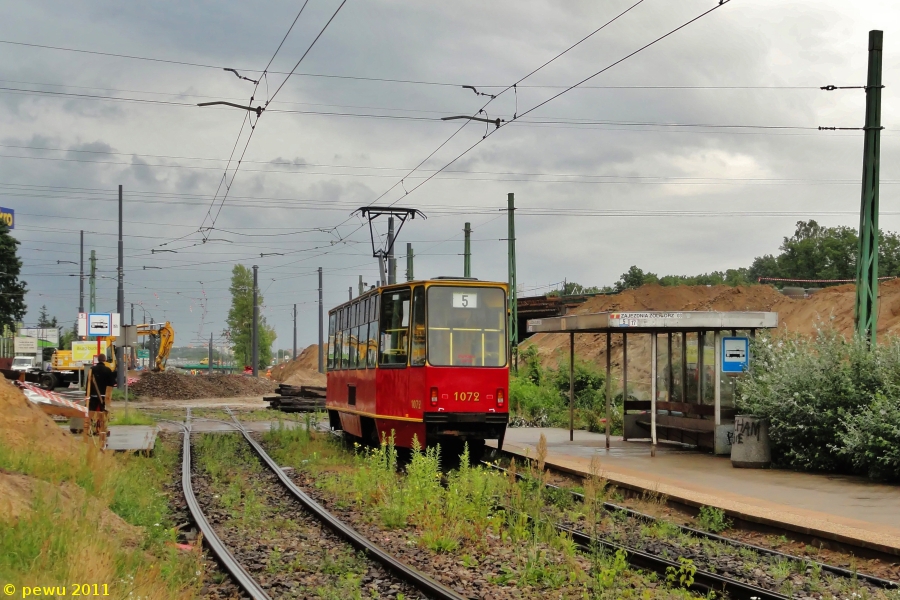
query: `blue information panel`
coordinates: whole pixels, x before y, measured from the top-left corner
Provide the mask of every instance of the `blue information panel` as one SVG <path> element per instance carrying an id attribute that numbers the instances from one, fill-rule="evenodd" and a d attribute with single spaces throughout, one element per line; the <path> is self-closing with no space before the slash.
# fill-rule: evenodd
<path id="1" fill-rule="evenodd" d="M 746 371 L 749 366 L 749 339 L 746 337 L 722 337 L 722 372 L 727 373 L 740 373 Z"/>
<path id="2" fill-rule="evenodd" d="M 87 321 L 88 333 L 89 336 L 112 336 L 112 315 L 109 313 L 89 313 Z"/>

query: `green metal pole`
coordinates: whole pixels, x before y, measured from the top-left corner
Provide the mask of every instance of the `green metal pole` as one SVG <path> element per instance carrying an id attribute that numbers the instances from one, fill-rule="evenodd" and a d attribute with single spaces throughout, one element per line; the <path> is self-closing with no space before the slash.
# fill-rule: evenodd
<path id="1" fill-rule="evenodd" d="M 407 260 L 406 281 L 414 281 L 414 256 L 412 247 L 412 243 L 407 243 Z"/>
<path id="2" fill-rule="evenodd" d="M 90 262 L 89 291 L 89 302 L 90 312 L 95 312 L 96 310 L 96 251 L 91 249 Z"/>
<path id="3" fill-rule="evenodd" d="M 471 230 L 470 223 L 466 221 L 464 229 L 464 277 L 468 278 L 471 277 L 471 255 L 470 238 Z"/>
<path id="4" fill-rule="evenodd" d="M 866 94 L 866 110 L 862 190 L 860 220 L 855 309 L 855 322 L 857 335 L 866 338 L 873 346 L 876 342 L 878 281 L 879 193 L 882 66 L 883 31 L 874 30 L 869 32 L 869 55 Z"/>
<path id="5" fill-rule="evenodd" d="M 508 240 L 509 280 L 509 335 L 511 354 L 517 357 L 518 335 L 517 302 L 516 259 L 515 250 L 514 197 L 514 193 L 508 193 Z M 516 360 L 513 364 L 517 364 Z"/>

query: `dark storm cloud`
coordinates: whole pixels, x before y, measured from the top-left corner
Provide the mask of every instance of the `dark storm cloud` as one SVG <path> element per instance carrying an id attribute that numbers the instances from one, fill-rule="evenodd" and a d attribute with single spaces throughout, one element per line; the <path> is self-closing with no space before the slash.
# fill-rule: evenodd
<path id="1" fill-rule="evenodd" d="M 572 91 L 529 115 L 529 119 L 656 123 L 650 126 L 517 123 L 501 129 L 413 194 L 403 195 L 432 171 L 398 179 L 456 131 L 457 123 L 310 114 L 323 112 L 427 118 L 473 113 L 487 101 L 460 86 L 508 86 L 630 4 L 625 2 L 417 3 L 398 0 L 347 4 L 298 72 L 453 83 L 435 86 L 296 76 L 285 85 L 271 108 L 304 112 L 264 114 L 225 202 L 222 170 L 229 156 L 240 158 L 249 129 L 235 142 L 244 115 L 239 111 L 0 93 L 3 143 L 64 150 L 1 149 L 0 154 L 31 157 L 0 159 L 1 202 L 18 210 L 26 273 L 66 272 L 82 228 L 104 278 L 115 274 L 116 188 L 124 185 L 126 202 L 126 300 L 175 323 L 180 343 L 221 331 L 228 306 L 228 277 L 234 263 L 259 264 L 267 314 L 287 347 L 291 305 L 298 302 L 301 344 L 314 340 L 315 267 L 326 269 L 326 304 L 340 302 L 361 274 L 368 283 L 378 278 L 365 224 L 349 213 L 375 199 L 423 209 L 430 218 L 408 223 L 398 243 L 414 243 L 417 276 L 459 273 L 462 222 L 473 222 L 476 277 L 506 279 L 506 193 L 515 192 L 518 206 L 556 209 L 557 215 L 519 216 L 517 222 L 519 281 L 531 287 L 567 278 L 587 284 L 609 284 L 633 263 L 658 273 L 694 273 L 745 265 L 756 255 L 773 251 L 801 216 L 822 213 L 820 223 L 855 225 L 861 152 L 860 135 L 798 130 L 671 128 L 661 124 L 857 126 L 862 118 L 862 94 L 778 89 L 588 89 Z M 839 2 L 735 2 L 596 79 L 588 86 L 812 86 L 861 83 L 865 73 L 866 31 L 875 23 L 890 31 L 899 9 L 885 2 L 852 6 Z M 8 7 L 0 38 L 248 69 L 264 67 L 300 6 L 295 1 L 264 4 L 159 2 L 144 4 L 92 1 L 76 4 L 33 2 Z M 254 86 L 220 70 L 6 46 L 0 76 L 7 87 L 193 103 L 207 97 L 247 101 Z M 667 4 L 649 1 L 488 107 L 490 117 L 511 118 L 560 91 L 554 87 L 574 83 L 715 4 L 704 0 Z M 311 1 L 272 68 L 288 71 L 338 4 L 333 0 Z M 77 278 L 29 277 L 31 318 L 42 303 L 67 322 L 77 299 Z M 896 179 L 897 144 L 892 138 L 896 97 L 889 86 L 884 97 L 883 178 Z M 468 126 L 423 166 L 437 170 L 486 134 L 481 123 Z M 253 104 L 266 101 L 284 78 L 274 73 L 261 82 Z M 887 37 L 884 80 L 900 70 L 900 55 Z M 799 216 L 735 218 L 731 212 L 796 210 Z M 114 279 L 99 279 L 98 294 L 105 308 L 114 302 Z M 649 216 L 660 211 L 699 211 L 713 217 Z M 895 191 L 889 182 L 882 187 L 882 204 L 889 213 Z M 602 218 L 566 215 L 571 209 L 608 211 Z M 207 244 L 196 229 L 218 215 Z M 703 185 L 653 177 L 704 177 Z M 737 178 L 795 180 L 790 182 L 716 181 Z M 886 213 L 881 223 L 896 230 L 900 220 Z M 570 174 L 605 176 L 587 182 Z M 611 216 L 626 209 L 636 216 Z"/>

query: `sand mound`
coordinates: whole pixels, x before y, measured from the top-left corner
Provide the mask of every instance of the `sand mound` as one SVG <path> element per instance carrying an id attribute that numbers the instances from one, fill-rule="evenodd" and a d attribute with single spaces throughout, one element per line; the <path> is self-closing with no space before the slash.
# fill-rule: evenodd
<path id="1" fill-rule="evenodd" d="M 137 546 L 141 538 L 140 528 L 130 525 L 95 498 L 89 497 L 82 488 L 70 483 L 56 485 L 25 475 L 0 471 L 0 519 L 10 521 L 28 517 L 32 512 L 36 500 L 58 504 L 68 510 L 86 508 L 85 512 L 98 522 L 101 527 L 116 536 L 117 541 L 133 547 Z"/>
<path id="2" fill-rule="evenodd" d="M 290 385 L 307 385 L 326 386 L 326 376 L 318 371 L 318 344 L 313 344 L 303 350 L 296 359 L 275 367 L 271 371 L 271 377 L 274 381 L 286 383 Z"/>
<path id="3" fill-rule="evenodd" d="M 607 296 L 596 296 L 570 310 L 569 315 L 613 311 L 771 311 L 779 314 L 779 331 L 796 332 L 805 335 L 813 335 L 817 326 L 829 323 L 846 336 L 853 335 L 853 321 L 855 286 L 851 284 L 822 289 L 806 299 L 790 299 L 768 285 L 738 286 L 681 286 L 665 287 L 653 284 Z M 900 279 L 880 284 L 878 334 L 900 334 Z M 521 348 L 536 346 L 543 366 L 554 368 L 568 357 L 568 336 L 559 334 L 537 334 L 524 341 Z M 633 335 L 628 339 L 629 369 L 629 380 L 638 384 L 640 378 L 649 377 L 649 338 L 645 335 Z M 594 363 L 601 368 L 605 368 L 605 335 L 581 334 L 575 336 L 576 359 Z M 612 342 L 612 363 L 618 373 L 622 355 L 622 336 L 614 335 Z"/>
<path id="4" fill-rule="evenodd" d="M 266 378 L 256 378 L 240 375 L 189 375 L 166 371 L 161 373 L 145 372 L 138 381 L 130 389 L 143 399 L 182 400 L 189 400 L 203 398 L 224 398 L 257 396 L 274 391 L 276 385 Z"/>
<path id="5" fill-rule="evenodd" d="M 20 450 L 29 446 L 38 447 L 51 454 L 66 455 L 76 450 L 78 442 L 59 426 L 39 408 L 28 400 L 16 386 L 4 379 L 0 379 L 0 438 L 5 446 L 13 450 Z"/>

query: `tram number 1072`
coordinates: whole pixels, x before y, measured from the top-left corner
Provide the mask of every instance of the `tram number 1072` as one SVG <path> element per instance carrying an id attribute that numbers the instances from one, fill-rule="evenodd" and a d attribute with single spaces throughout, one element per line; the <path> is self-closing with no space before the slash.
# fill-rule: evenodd
<path id="1" fill-rule="evenodd" d="M 480 396 L 479 392 L 454 392 L 454 400 L 464 402 L 480 402 Z"/>

